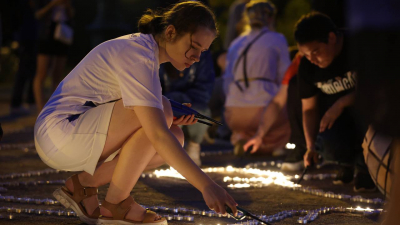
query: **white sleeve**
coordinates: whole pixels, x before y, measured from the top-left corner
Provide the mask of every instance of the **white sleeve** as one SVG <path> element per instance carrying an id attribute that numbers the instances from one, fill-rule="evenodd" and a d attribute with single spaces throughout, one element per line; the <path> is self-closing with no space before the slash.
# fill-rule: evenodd
<path id="1" fill-rule="evenodd" d="M 129 46 L 120 52 L 114 61 L 118 63 L 119 69 L 116 76 L 120 86 L 123 103 L 125 107 L 140 106 L 146 106 L 158 108 L 163 110 L 162 97 L 162 91 L 158 73 L 159 64 L 151 55 L 155 55 L 148 49 L 144 50 Z"/>

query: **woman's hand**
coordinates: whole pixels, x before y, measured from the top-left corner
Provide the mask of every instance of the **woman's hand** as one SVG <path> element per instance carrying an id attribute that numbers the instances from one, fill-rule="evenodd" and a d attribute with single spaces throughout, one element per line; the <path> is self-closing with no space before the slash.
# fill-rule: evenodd
<path id="1" fill-rule="evenodd" d="M 226 190 L 221 187 L 215 183 L 213 183 L 207 186 L 206 186 L 202 192 L 203 197 L 208 207 L 218 213 L 222 214 L 226 214 L 225 205 L 226 205 L 233 210 L 232 211 L 235 216 L 237 215 L 237 211 L 236 206 L 238 205 L 235 201 L 226 191 Z"/>
<path id="2" fill-rule="evenodd" d="M 178 125 L 192 125 L 198 122 L 197 118 L 196 120 L 193 113 L 192 115 L 184 115 L 178 118 L 175 118 L 174 116 L 173 124 Z M 191 103 L 184 103 L 182 104 L 188 107 L 190 107 L 192 106 Z"/>
<path id="3" fill-rule="evenodd" d="M 251 151 L 249 152 L 252 154 L 256 152 L 259 148 L 262 143 L 262 137 L 260 137 L 257 135 L 256 135 L 253 137 L 248 141 L 246 143 L 243 147 L 246 153 L 248 151 L 251 146 L 253 146 Z"/>

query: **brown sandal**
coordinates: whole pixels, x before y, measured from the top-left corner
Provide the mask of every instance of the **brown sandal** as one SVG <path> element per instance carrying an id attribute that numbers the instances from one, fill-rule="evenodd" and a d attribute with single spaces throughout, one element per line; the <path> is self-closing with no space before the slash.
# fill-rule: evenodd
<path id="1" fill-rule="evenodd" d="M 80 219 L 84 222 L 88 224 L 96 224 L 98 219 L 100 215 L 100 209 L 98 206 L 91 215 L 88 214 L 82 202 L 85 199 L 98 193 L 98 189 L 94 187 L 84 187 L 79 183 L 78 175 L 74 175 L 71 177 L 73 184 L 74 188 L 74 192 L 72 194 L 65 186 L 60 188 L 59 188 L 53 192 L 53 195 L 64 207 L 69 208 L 76 212 Z"/>
<path id="2" fill-rule="evenodd" d="M 128 198 L 117 204 L 113 204 L 103 200 L 101 207 L 108 209 L 112 213 L 113 217 L 106 217 L 102 216 L 97 220 L 97 225 L 108 225 L 113 224 L 132 225 L 139 224 L 154 225 L 167 225 L 167 219 L 163 218 L 156 220 L 157 215 L 154 211 L 146 210 L 143 221 L 137 221 L 129 220 L 125 218 L 130 209 L 132 204 L 134 201 L 132 197 L 128 195 Z"/>

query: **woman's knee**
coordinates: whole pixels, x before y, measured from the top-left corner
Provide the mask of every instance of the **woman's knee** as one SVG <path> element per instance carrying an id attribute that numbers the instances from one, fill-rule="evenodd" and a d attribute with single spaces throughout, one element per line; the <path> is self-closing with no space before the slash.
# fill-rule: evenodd
<path id="1" fill-rule="evenodd" d="M 163 97 L 163 107 L 166 120 L 168 127 L 171 127 L 173 120 L 173 114 L 171 105 L 169 100 L 164 95 Z"/>
<path id="2" fill-rule="evenodd" d="M 181 144 L 183 147 L 184 143 L 184 134 L 182 130 L 179 126 L 175 125 L 172 125 L 170 129 L 173 134 L 174 134 L 177 139 Z"/>

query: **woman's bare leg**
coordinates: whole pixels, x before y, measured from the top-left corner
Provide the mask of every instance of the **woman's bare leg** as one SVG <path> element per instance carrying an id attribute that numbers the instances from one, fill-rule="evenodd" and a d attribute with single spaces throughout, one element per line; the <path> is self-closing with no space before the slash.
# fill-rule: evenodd
<path id="1" fill-rule="evenodd" d="M 120 154 L 118 157 L 111 161 L 103 164 L 97 168 L 93 176 L 85 172 L 79 173 L 79 180 L 83 186 L 94 187 L 98 187 L 108 183 L 112 180 L 106 199 L 111 203 L 119 203 L 127 197 L 139 178 L 143 170 L 147 169 L 156 168 L 164 163 L 161 157 L 157 154 L 141 128 L 133 111 L 124 108 L 120 100 L 115 105 L 111 120 L 105 147 L 99 161 L 104 160 L 115 151 L 122 147 Z M 143 215 L 144 209 L 136 203 L 132 208 L 127 217 L 133 220 L 141 220 Z M 89 214 L 98 206 L 97 196 L 93 196 L 83 201 Z M 168 124 L 172 124 L 172 112 L 168 100 L 164 100 L 164 108 Z M 179 127 L 173 125 L 170 129 L 183 145 L 183 133 Z M 112 216 L 108 211 L 102 208 L 102 214 L 106 216 Z M 67 188 L 71 190 L 72 182 L 68 179 L 66 183 Z M 125 125 L 130 123 L 130 126 Z M 130 177 L 127 179 L 127 174 Z"/>
<path id="2" fill-rule="evenodd" d="M 50 61 L 50 55 L 40 54 L 37 57 L 37 65 L 36 74 L 34 78 L 33 85 L 33 90 L 38 114 L 41 111 L 44 105 L 43 94 L 43 83 L 46 77 Z"/>

